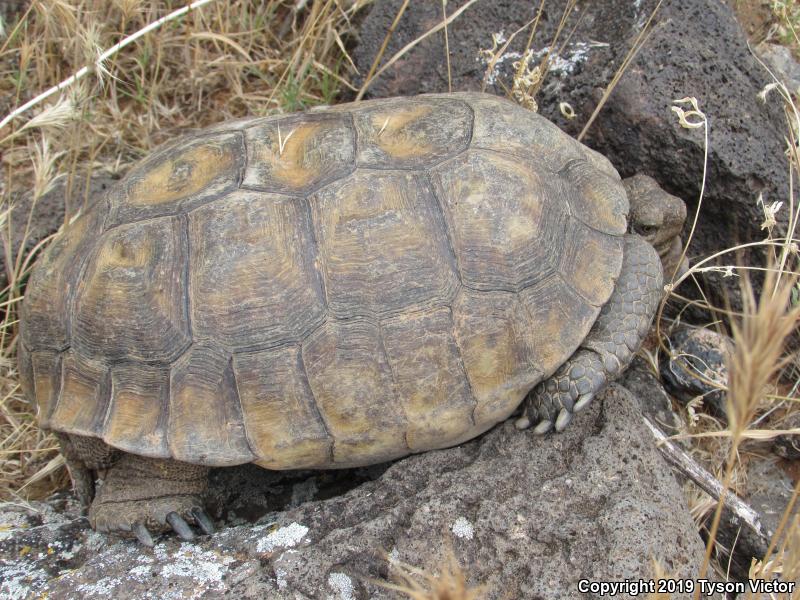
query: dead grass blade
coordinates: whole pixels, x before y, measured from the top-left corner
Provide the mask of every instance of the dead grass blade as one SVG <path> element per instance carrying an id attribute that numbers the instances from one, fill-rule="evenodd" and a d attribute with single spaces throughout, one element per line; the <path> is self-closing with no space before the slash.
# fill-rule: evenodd
<path id="1" fill-rule="evenodd" d="M 394 55 L 379 69 L 371 77 L 366 80 L 362 86 L 362 90 L 359 94 L 358 99 L 362 98 L 372 81 L 378 77 L 417 45 L 426 39 L 431 35 L 439 31 L 453 22 L 464 12 L 480 0 L 470 0 L 462 6 L 445 20 L 436 25 L 408 44 L 402 48 Z"/>
<path id="2" fill-rule="evenodd" d="M 615 73 L 611 81 L 604 91 L 601 98 L 587 122 L 576 139 L 580 141 L 584 138 L 588 130 L 607 101 L 622 76 L 638 53 L 644 45 L 650 33 L 650 26 L 653 19 L 657 13 L 663 1 L 659 0 L 639 34 L 623 60 L 620 66 Z"/>
<path id="3" fill-rule="evenodd" d="M 393 35 L 395 30 L 407 8 L 409 4 L 410 0 L 404 0 L 398 11 L 383 40 L 378 52 L 374 58 L 369 70 L 359 91 L 355 99 L 356 101 L 360 101 L 363 97 L 366 91 L 368 86 L 371 82 L 376 70 L 382 59 Z"/>
<path id="4" fill-rule="evenodd" d="M 452 92 L 452 79 L 450 57 L 449 38 L 448 34 L 447 21 L 446 0 L 442 0 L 442 11 L 444 26 L 445 48 L 445 55 L 447 67 L 448 81 L 448 92 Z"/>

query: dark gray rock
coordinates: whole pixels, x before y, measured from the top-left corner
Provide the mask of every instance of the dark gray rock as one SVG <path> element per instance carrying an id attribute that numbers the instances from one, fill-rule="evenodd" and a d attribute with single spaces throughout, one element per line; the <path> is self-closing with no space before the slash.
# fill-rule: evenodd
<path id="1" fill-rule="evenodd" d="M 800 94 L 800 65 L 788 47 L 779 44 L 765 43 L 760 44 L 757 48 L 757 53 L 778 80 L 784 83 L 791 93 Z"/>
<path id="2" fill-rule="evenodd" d="M 649 38 L 622 78 L 583 141 L 608 157 L 624 177 L 640 172 L 654 177 L 666 190 L 686 200 L 693 216 L 702 180 L 704 145 L 703 129 L 681 129 L 671 107 L 673 99 L 696 96 L 710 123 L 708 178 L 699 226 L 690 251 L 690 258 L 704 256 L 737 243 L 764 239 L 762 210 L 756 203 L 760 193 L 767 203 L 788 199 L 788 169 L 784 153 L 785 119 L 776 95 L 765 105 L 756 96 L 771 79 L 748 50 L 747 39 L 728 6 L 717 0 L 665 0 L 656 16 Z M 552 65 L 538 98 L 540 112 L 573 136 L 581 131 L 657 1 L 605 0 L 581 3 L 567 22 L 566 31 L 577 28 Z M 492 47 L 491 33 L 503 31 L 506 37 L 533 17 L 538 4 L 523 0 L 479 1 L 449 26 L 453 90 L 480 90 L 486 67 L 479 50 Z M 370 87 L 370 94 L 376 97 L 447 91 L 447 69 L 442 31 L 418 44 Z M 366 73 L 402 0 L 377 1 L 361 27 L 361 42 L 353 54 L 360 73 Z M 441 20 L 441 4 L 437 2 L 412 2 L 390 43 L 385 56 L 389 57 Z M 495 83 L 486 90 L 500 94 L 512 88 L 513 61 L 525 50 L 528 30 L 515 37 L 493 75 Z M 549 44 L 566 2 L 548 2 L 532 46 L 538 53 Z M 713 292 L 730 287 L 719 284 L 719 275 L 709 274 L 711 300 L 720 300 Z M 559 111 L 559 102 L 568 102 L 578 115 L 570 120 Z M 465 0 L 452 0 L 446 5 L 449 15 L 465 4 Z M 785 223 L 787 210 L 781 211 L 778 223 Z"/>
<path id="3" fill-rule="evenodd" d="M 780 460 L 773 456 L 758 456 L 754 455 L 748 466 L 748 475 L 746 485 L 746 499 L 750 504 L 762 517 L 765 529 L 771 534 L 777 530 L 786 509 L 789 505 L 792 497 L 797 475 L 796 463 Z M 794 519 L 800 511 L 800 507 L 796 503 L 790 516 Z M 791 523 L 791 518 L 787 523 Z"/>
<path id="4" fill-rule="evenodd" d="M 681 421 L 678 415 L 673 411 L 671 399 L 662 385 L 643 359 L 637 356 L 620 378 L 619 383 L 631 392 L 640 402 L 642 413 L 647 417 L 668 436 L 677 435 L 681 430 Z"/>
<path id="5" fill-rule="evenodd" d="M 414 456 L 375 470 L 349 474 L 364 481 L 348 492 L 325 499 L 316 498 L 312 485 L 298 492 L 292 474 L 274 475 L 271 486 L 289 485 L 285 492 L 263 491 L 291 507 L 264 515 L 256 525 L 232 526 L 190 544 L 166 537 L 151 550 L 91 532 L 72 502 L 67 507 L 37 503 L 38 515 L 31 516 L 12 504 L 0 510 L 0 561 L 0 596 L 11 598 L 45 595 L 49 598 L 208 598 L 226 595 L 241 598 L 379 598 L 394 597 L 368 580 L 388 577 L 391 560 L 434 569 L 450 544 L 473 584 L 487 583 L 491 598 L 573 598 L 590 596 L 576 592 L 579 579 L 615 581 L 651 576 L 651 558 L 658 559 L 673 577 L 690 577 L 702 561 L 703 549 L 677 484 L 642 424 L 637 400 L 623 388 L 614 385 L 562 434 L 542 438 L 516 431 L 510 421 L 459 447 Z M 217 498 L 229 496 L 230 479 L 214 477 Z"/>
<path id="6" fill-rule="evenodd" d="M 711 413 L 721 418 L 726 417 L 726 395 L 724 389 L 728 382 L 727 357 L 733 352 L 734 342 L 730 337 L 705 328 L 681 326 L 670 333 L 666 341 L 670 347 L 671 357 L 662 363 L 661 374 L 666 387 L 675 398 L 685 404 L 699 397 Z"/>
<path id="7" fill-rule="evenodd" d="M 800 438 L 796 435 L 782 435 L 775 438 L 773 445 L 773 452 L 782 458 L 792 461 L 796 461 L 800 460 Z M 776 426 L 780 429 L 793 429 L 800 428 L 800 413 L 796 412 L 792 412 L 784 417 Z"/>

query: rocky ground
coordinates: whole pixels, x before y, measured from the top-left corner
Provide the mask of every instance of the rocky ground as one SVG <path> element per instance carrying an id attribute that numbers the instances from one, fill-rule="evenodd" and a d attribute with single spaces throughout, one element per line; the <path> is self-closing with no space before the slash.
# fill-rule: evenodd
<path id="1" fill-rule="evenodd" d="M 392 597 L 371 580 L 387 580 L 396 561 L 429 568 L 439 564 L 449 546 L 467 570 L 471 584 L 487 583 L 490 598 L 583 598 L 576 590 L 580 580 L 606 581 L 652 577 L 652 560 L 657 560 L 674 578 L 691 576 L 702 559 L 703 546 L 675 478 L 654 447 L 651 435 L 642 422 L 638 400 L 622 387 L 613 386 L 562 435 L 543 437 L 517 431 L 508 421 L 478 439 L 455 448 L 422 454 L 383 467 L 332 474 L 276 474 L 250 467 L 218 471 L 213 478 L 212 506 L 225 517 L 217 534 L 190 542 L 164 537 L 152 549 L 92 532 L 70 497 L 60 496 L 27 510 L 9 504 L 0 513 L 4 529 L 0 538 L 0 596 L 10 598 L 46 597 L 51 598 L 213 598 L 228 595 L 243 598 L 319 598 L 352 599 Z"/>

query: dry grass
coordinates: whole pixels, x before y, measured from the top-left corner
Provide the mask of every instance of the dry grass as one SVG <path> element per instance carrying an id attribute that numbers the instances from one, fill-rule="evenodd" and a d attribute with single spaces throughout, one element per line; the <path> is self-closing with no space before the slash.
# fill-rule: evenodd
<path id="1" fill-rule="evenodd" d="M 391 574 L 396 583 L 372 580 L 372 582 L 384 588 L 396 591 L 411 600 L 480 600 L 486 597 L 488 591 L 486 586 L 470 586 L 467 575 L 458 561 L 452 549 L 448 549 L 445 557 L 434 571 L 430 571 L 412 566 L 402 562 L 390 559 Z"/>
<path id="2" fill-rule="evenodd" d="M 11 209 L 27 214 L 57 178 L 65 182 L 66 220 L 79 211 L 87 198 L 72 191 L 99 169 L 118 172 L 178 132 L 231 118 L 300 110 L 314 105 L 334 103 L 341 88 L 349 86 L 350 62 L 344 46 L 351 30 L 351 19 L 370 0 L 322 0 L 318 2 L 279 0 L 210 2 L 183 15 L 170 15 L 187 4 L 177 0 L 141 2 L 137 0 L 34 0 L 18 22 L 4 24 L 6 37 L 0 37 L 0 120 L 42 92 L 69 80 L 61 90 L 0 126 L 0 229 L 6 256 L 11 256 L 12 222 L 8 216 Z M 28 251 L 6 261 L 8 287 L 0 293 L 0 395 L 0 498 L 39 497 L 64 484 L 64 474 L 55 453 L 56 441 L 36 428 L 32 408 L 22 398 L 15 369 L 16 311 L 32 257 Z M 114 47 L 122 40 L 130 40 L 124 47 Z"/>
<path id="3" fill-rule="evenodd" d="M 736 345 L 727 362 L 726 422 L 694 411 L 691 406 L 686 413 L 686 429 L 692 441 L 692 452 L 722 481 L 725 488 L 741 494 L 747 491 L 748 466 L 751 460 L 761 460 L 758 455 L 769 454 L 769 444 L 779 433 L 798 435 L 800 431 L 781 431 L 781 422 L 800 409 L 797 393 L 800 382 L 796 353 L 787 349 L 786 342 L 798 329 L 800 310 L 797 226 L 800 210 L 791 187 L 787 201 L 766 205 L 759 199 L 764 215 L 762 226 L 766 236 L 763 241 L 737 245 L 711 256 L 696 260 L 688 272 L 670 284 L 671 296 L 685 302 L 680 286 L 697 280 L 696 276 L 710 270 L 740 279 L 742 309 L 738 314 L 727 307 L 712 306 L 698 284 L 700 300 L 692 302 L 716 316 L 711 326 L 730 332 Z M 800 482 L 797 487 L 763 561 L 752 565 L 751 577 L 768 579 L 777 574 L 787 581 L 794 581 L 800 570 L 797 517 L 791 517 Z M 764 89 L 761 100 L 783 102 L 786 118 L 786 152 L 790 181 L 795 182 L 800 172 L 797 137 L 800 126 L 800 113 L 790 91 L 777 82 Z M 723 507 L 701 492 L 690 501 L 697 520 L 710 524 L 705 557 L 697 577 L 704 577 L 710 566 L 725 580 L 726 565 L 713 563 L 715 540 Z M 683 127 L 703 129 L 707 153 L 708 143 L 708 121 L 693 98 L 673 109 Z M 751 251 L 748 256 L 766 256 L 766 265 L 743 263 L 743 250 Z M 757 298 L 750 283 L 753 273 L 762 277 L 761 294 Z M 785 215 L 786 229 L 779 231 L 775 217 L 780 210 Z M 706 165 L 698 205 L 702 206 Z M 787 31 L 795 31 L 794 25 L 786 21 Z M 699 207 L 692 228 L 693 235 L 700 211 Z"/>
<path id="4" fill-rule="evenodd" d="M 797 280 L 795 276 L 781 278 L 776 269 L 770 269 L 763 284 L 761 296 L 757 300 L 747 277 L 742 278 L 743 308 L 742 315 L 730 321 L 736 348 L 728 360 L 727 412 L 730 446 L 723 483 L 725 489 L 730 489 L 742 443 L 746 440 L 758 413 L 769 404 L 768 396 L 776 394 L 778 378 L 784 367 L 788 365 L 792 357 L 785 353 L 785 341 L 795 329 L 800 318 L 800 305 L 790 303 Z M 722 502 L 716 507 L 708 538 L 715 540 L 722 512 Z M 709 543 L 699 577 L 704 577 L 712 555 L 713 543 Z"/>

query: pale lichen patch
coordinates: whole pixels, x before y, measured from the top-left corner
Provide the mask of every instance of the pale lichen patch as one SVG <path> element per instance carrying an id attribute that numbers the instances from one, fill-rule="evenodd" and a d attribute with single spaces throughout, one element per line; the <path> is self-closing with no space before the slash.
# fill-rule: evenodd
<path id="1" fill-rule="evenodd" d="M 43 570 L 32 568 L 28 565 L 22 563 L 0 566 L 0 597 L 12 600 L 22 600 L 36 595 L 35 593 L 41 586 L 45 584 L 48 578 L 47 573 Z"/>
<path id="2" fill-rule="evenodd" d="M 256 551 L 260 553 L 268 553 L 280 548 L 290 548 L 295 546 L 300 543 L 308 532 L 308 527 L 295 523 L 280 528 L 272 532 L 264 538 L 259 541 L 256 547 Z"/>
<path id="3" fill-rule="evenodd" d="M 333 600 L 355 600 L 354 587 L 351 578 L 343 573 L 333 572 L 328 577 L 328 586 L 336 592 L 336 596 L 328 596 Z"/>
<path id="4" fill-rule="evenodd" d="M 119 578 L 105 577 L 93 583 L 84 583 L 77 586 L 76 590 L 82 594 L 90 597 L 93 596 L 112 597 L 117 587 L 119 587 L 123 582 Z"/>
<path id="5" fill-rule="evenodd" d="M 474 529 L 472 524 L 464 517 L 459 517 L 454 522 L 451 529 L 454 535 L 459 538 L 469 540 L 473 539 L 474 535 Z"/>
<path id="6" fill-rule="evenodd" d="M 286 589 L 288 584 L 286 578 L 287 573 L 282 569 L 276 568 L 275 573 L 276 578 L 276 582 L 278 589 L 282 590 Z"/>
<path id="7" fill-rule="evenodd" d="M 191 544 L 182 544 L 180 550 L 170 559 L 170 563 L 163 566 L 160 572 L 162 578 L 177 578 L 188 577 L 208 588 L 221 583 L 224 576 L 227 572 L 227 565 L 235 560 L 232 556 L 222 555 L 216 552 L 202 550 Z"/>

